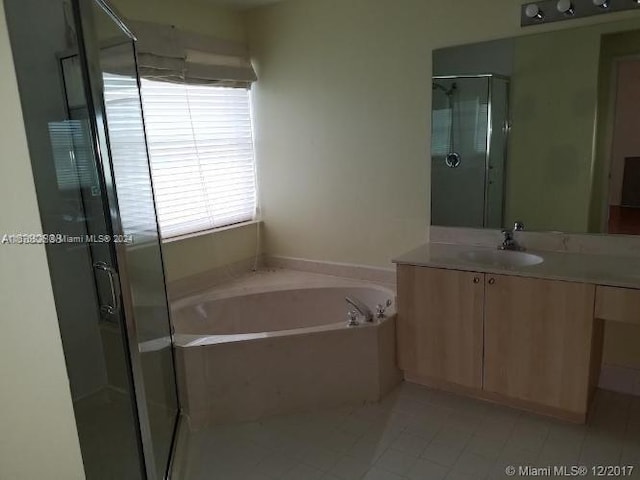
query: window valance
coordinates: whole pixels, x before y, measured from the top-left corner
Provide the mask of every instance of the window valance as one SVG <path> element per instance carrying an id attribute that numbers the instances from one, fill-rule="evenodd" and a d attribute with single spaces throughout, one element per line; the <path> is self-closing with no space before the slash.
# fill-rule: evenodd
<path id="1" fill-rule="evenodd" d="M 257 78 L 250 61 L 246 46 L 240 43 L 188 31 L 169 25 L 164 25 L 147 22 L 131 21 L 127 23 L 137 37 L 138 66 L 141 77 L 149 79 L 194 84 L 214 84 L 226 86 L 248 86 Z"/>

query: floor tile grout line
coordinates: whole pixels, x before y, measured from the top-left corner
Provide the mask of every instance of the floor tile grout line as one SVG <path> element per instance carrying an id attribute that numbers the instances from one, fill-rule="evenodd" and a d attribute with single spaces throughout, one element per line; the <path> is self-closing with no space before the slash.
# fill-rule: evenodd
<path id="1" fill-rule="evenodd" d="M 630 443 L 633 399 L 604 395 L 599 405 L 602 423 L 587 425 L 581 432 L 563 431 L 554 420 L 536 416 L 527 417 L 520 412 L 500 408 L 493 410 L 459 397 L 452 397 L 454 408 L 443 407 L 448 397 L 438 397 L 435 391 L 414 391 L 400 387 L 390 402 L 382 408 L 378 402 L 371 411 L 366 404 L 350 409 L 347 413 L 334 416 L 335 412 L 319 411 L 296 418 L 282 417 L 282 422 L 275 421 L 267 427 L 267 422 L 257 422 L 255 432 L 252 425 L 229 426 L 227 433 L 209 436 L 203 435 L 193 448 L 200 447 L 203 451 L 202 458 L 193 459 L 202 464 L 190 470 L 201 474 L 207 463 L 207 444 L 212 446 L 225 441 L 225 436 L 237 443 L 236 448 L 251 447 L 250 457 L 256 473 L 260 475 L 257 465 L 277 454 L 285 454 L 289 443 L 298 441 L 310 448 L 323 448 L 335 461 L 320 468 L 315 465 L 322 464 L 322 458 L 309 462 L 300 453 L 293 462 L 287 465 L 282 474 L 270 478 L 284 478 L 296 468 L 309 467 L 328 478 L 333 474 L 334 468 L 344 457 L 364 458 L 363 465 L 368 468 L 359 478 L 365 478 L 372 471 L 387 472 L 394 478 L 400 470 L 387 468 L 379 459 L 392 450 L 412 458 L 412 462 L 426 461 L 438 465 L 451 474 L 465 453 L 477 455 L 491 464 L 488 474 L 475 476 L 488 478 L 502 460 L 509 461 L 504 453 L 519 424 L 533 434 L 534 445 L 539 445 L 534 454 L 534 461 L 540 462 L 547 446 L 557 439 L 565 438 L 575 446 L 579 461 L 587 452 L 587 439 L 592 438 L 594 447 L 598 449 L 598 442 L 603 441 L 606 448 L 603 459 L 610 453 L 612 460 L 622 461 L 625 449 Z M 455 459 L 452 465 L 445 465 L 425 457 L 426 449 L 437 442 L 440 434 L 454 428 L 466 433 L 450 456 Z M 368 456 L 366 440 L 363 444 L 365 457 L 350 455 L 356 444 L 369 435 L 372 439 L 372 453 Z M 487 435 L 485 440 L 482 434 L 482 426 L 490 423 L 493 418 L 498 426 L 496 436 Z M 283 436 L 278 442 L 278 448 L 268 448 L 269 433 Z M 228 473 L 235 469 L 233 460 L 221 468 Z M 439 413 L 446 412 L 446 419 L 435 419 L 430 409 Z M 614 450 L 608 450 L 607 437 L 612 434 Z M 544 435 L 535 436 L 537 427 L 545 428 Z M 493 443 L 487 451 L 483 450 L 482 445 L 484 441 Z M 350 428 L 346 424 L 351 419 L 361 423 Z M 422 435 L 418 426 L 413 423 L 424 423 L 425 429 Z M 408 478 L 412 470 L 408 470 L 398 478 Z M 329 428 L 322 428 L 322 422 L 330 422 Z M 615 409 L 623 406 L 624 412 L 615 413 Z M 471 447 L 478 442 L 478 451 Z M 608 419 L 613 420 L 614 424 L 607 424 Z M 416 443 L 410 438 L 403 436 L 414 436 Z M 470 422 L 465 426 L 465 416 Z"/>

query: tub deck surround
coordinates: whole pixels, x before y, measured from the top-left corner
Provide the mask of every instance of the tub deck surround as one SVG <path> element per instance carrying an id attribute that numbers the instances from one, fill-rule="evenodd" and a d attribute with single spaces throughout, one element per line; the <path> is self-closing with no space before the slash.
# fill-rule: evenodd
<path id="1" fill-rule="evenodd" d="M 226 281 L 215 285 L 211 285 L 205 290 L 195 294 L 171 301 L 171 309 L 173 313 L 182 308 L 214 300 L 247 295 L 301 288 L 342 287 L 363 287 L 382 288 L 395 294 L 395 288 L 390 284 L 385 282 L 367 281 L 347 276 L 328 275 L 319 273 L 274 267 L 260 269 L 254 272 L 249 271 L 227 277 Z"/>
<path id="2" fill-rule="evenodd" d="M 607 286 L 640 289 L 640 257 L 557 251 L 527 250 L 526 253 L 538 255 L 543 258 L 543 262 L 536 265 L 520 266 L 490 265 L 480 262 L 474 262 L 466 253 L 471 251 L 487 253 L 496 251 L 496 247 L 490 247 L 479 245 L 468 245 L 437 243 L 428 243 L 395 258 L 393 263 L 454 270 L 462 270 L 486 273 L 585 283 Z"/>
<path id="3" fill-rule="evenodd" d="M 186 277 L 169 281 L 167 287 L 170 300 L 172 304 L 197 295 L 210 293 L 213 289 L 223 289 L 238 282 L 248 281 L 250 285 L 265 281 L 262 277 L 259 281 L 251 278 L 255 273 L 262 274 L 275 271 L 291 271 L 291 281 L 295 281 L 295 274 L 298 273 L 298 280 L 306 274 L 312 274 L 306 279 L 312 279 L 313 274 L 335 277 L 385 286 L 395 291 L 395 269 L 366 266 L 361 265 L 321 261 L 261 254 L 240 261 L 228 264 Z"/>
<path id="4" fill-rule="evenodd" d="M 384 268 L 337 262 L 330 262 L 271 255 L 264 257 L 265 265 L 270 268 L 290 270 L 320 274 L 344 278 L 348 278 L 386 286 L 395 290 L 396 281 L 395 268 Z"/>
<path id="5" fill-rule="evenodd" d="M 207 292 L 213 287 L 218 286 L 223 286 L 240 278 L 244 278 L 248 274 L 256 267 L 260 268 L 264 267 L 263 256 L 260 255 L 256 258 L 255 256 L 236 262 L 212 269 L 183 278 L 171 280 L 167 282 L 167 292 L 171 304 L 183 299 Z"/>
<path id="6" fill-rule="evenodd" d="M 331 276 L 282 270 L 253 272 L 206 293 L 175 302 L 172 306 L 175 330 L 177 372 L 182 403 L 192 428 L 198 429 L 213 424 L 259 419 L 268 416 L 377 401 L 401 380 L 395 359 L 395 310 L 389 308 L 387 318 L 355 327 L 347 327 L 347 306 L 344 296 L 355 295 L 375 312 L 375 305 L 395 296 L 395 292 L 378 285 Z"/>

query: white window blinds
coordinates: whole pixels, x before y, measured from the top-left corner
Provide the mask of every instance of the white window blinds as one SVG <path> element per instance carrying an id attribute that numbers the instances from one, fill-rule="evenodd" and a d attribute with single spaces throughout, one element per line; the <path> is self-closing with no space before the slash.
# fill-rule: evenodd
<path id="1" fill-rule="evenodd" d="M 70 190 L 75 191 L 81 188 L 90 188 L 98 185 L 90 139 L 88 123 L 84 120 L 67 120 L 59 122 L 52 122 L 48 124 L 58 187 L 61 190 Z"/>
<path id="2" fill-rule="evenodd" d="M 149 172 L 137 78 L 132 75 L 120 75 L 103 73 L 105 109 L 107 120 L 111 158 L 116 182 L 120 217 L 124 231 L 135 236 L 135 244 L 157 239 L 157 228 Z"/>
<path id="3" fill-rule="evenodd" d="M 205 85 L 188 85 L 142 79 L 142 96 L 159 225 L 163 239 L 220 227 L 254 219 L 256 208 L 256 184 L 249 91 L 243 88 L 233 88 Z"/>
<path id="4" fill-rule="evenodd" d="M 455 100 L 453 112 L 449 106 L 438 108 L 434 106 L 432 112 L 432 156 L 445 156 L 452 151 L 451 133 L 452 127 L 451 123 L 453 120 L 454 140 L 453 151 L 480 153 L 486 152 L 487 144 L 488 114 L 488 105 L 484 99 L 477 98 L 466 100 Z"/>

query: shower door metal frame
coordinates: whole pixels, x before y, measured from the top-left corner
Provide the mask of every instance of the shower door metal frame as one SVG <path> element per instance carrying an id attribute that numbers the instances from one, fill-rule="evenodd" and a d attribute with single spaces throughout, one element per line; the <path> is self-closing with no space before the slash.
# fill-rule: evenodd
<path id="1" fill-rule="evenodd" d="M 483 227 L 486 228 L 488 221 L 488 184 L 490 165 L 491 143 L 493 132 L 493 118 L 492 120 L 493 108 L 492 102 L 493 90 L 492 79 L 497 78 L 510 83 L 510 77 L 504 75 L 488 73 L 485 74 L 440 75 L 432 77 L 432 80 L 478 79 L 487 79 L 488 86 L 487 89 L 487 128 L 484 175 L 483 223 Z M 504 220 L 505 195 L 503 194 L 502 198 L 503 224 Z M 507 147 L 508 141 L 505 141 L 504 152 L 506 160 Z M 503 173 L 503 182 L 506 182 L 506 169 Z M 509 105 L 509 92 L 507 89 L 507 105 Z M 510 122 L 507 117 L 508 128 L 510 129 Z M 453 113 L 452 115 L 452 123 L 453 121 Z"/>
<path id="2" fill-rule="evenodd" d="M 124 232 L 120 214 L 109 142 L 107 135 L 108 130 L 104 102 L 104 88 L 99 65 L 99 45 L 91 35 L 85 33 L 91 30 L 93 23 L 93 13 L 91 9 L 95 4 L 108 15 L 131 41 L 136 70 L 138 70 L 136 44 L 136 37 L 123 21 L 115 9 L 104 0 L 71 0 L 77 29 L 79 53 L 82 73 L 85 79 L 84 86 L 88 101 L 87 109 L 99 179 L 103 193 L 107 198 L 105 209 L 105 219 L 113 234 L 123 236 Z M 134 410 L 137 415 L 141 455 L 147 480 L 170 479 L 172 466 L 181 414 L 181 410 L 175 375 L 175 354 L 173 344 L 173 328 L 169 325 L 171 340 L 171 362 L 173 370 L 177 411 L 172 434 L 170 452 L 164 472 L 157 472 L 153 448 L 140 351 L 137 347 L 137 330 L 133 300 L 131 294 L 131 283 L 127 273 L 125 244 L 110 242 L 115 263 L 114 268 L 118 271 L 122 299 L 120 310 L 126 334 L 136 408 Z M 141 111 L 147 160 L 149 164 L 149 156 L 142 104 Z M 163 274 L 164 290 L 167 312 L 170 312 L 166 287 L 166 279 Z M 155 201 L 153 207 L 156 214 L 156 228 L 158 228 Z M 137 74 L 138 89 L 140 89 L 140 78 Z M 164 265 L 161 247 L 160 258 Z M 154 183 L 150 178 L 152 193 Z"/>

